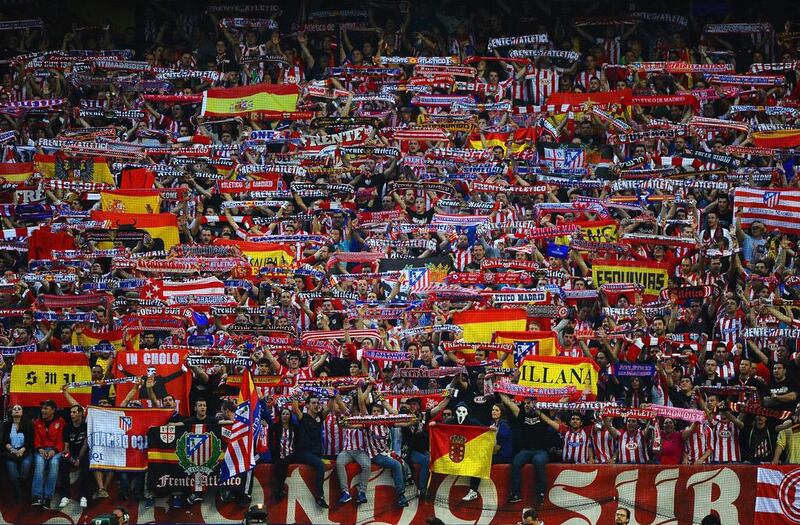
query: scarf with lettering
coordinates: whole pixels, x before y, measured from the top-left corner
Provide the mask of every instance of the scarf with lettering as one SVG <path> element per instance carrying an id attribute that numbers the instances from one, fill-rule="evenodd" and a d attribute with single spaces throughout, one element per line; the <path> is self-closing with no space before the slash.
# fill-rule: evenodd
<path id="1" fill-rule="evenodd" d="M 785 84 L 786 80 L 784 76 L 774 75 L 733 75 L 711 74 L 705 74 L 704 77 L 707 82 L 729 85 L 750 86 L 777 86 Z"/>
<path id="2" fill-rule="evenodd" d="M 772 24 L 768 22 L 757 22 L 755 23 L 728 23 L 706 24 L 703 29 L 703 33 L 708 34 L 722 34 L 745 33 L 751 33 L 770 32 L 774 31 Z"/>
<path id="3" fill-rule="evenodd" d="M 576 395 L 576 390 L 575 386 L 571 385 L 564 387 L 545 388 L 524 386 L 508 382 L 485 382 L 484 387 L 484 394 L 489 395 L 496 393 L 506 394 L 518 398 L 527 398 L 531 397 L 538 400 L 540 399 L 544 400 L 549 399 L 557 400 L 565 398 L 570 398 Z"/>
<path id="4" fill-rule="evenodd" d="M 10 346 L 0 346 L 0 356 L 5 357 L 12 357 L 19 353 L 24 352 L 33 352 L 37 351 L 37 347 L 36 343 L 31 343 L 26 345 Z"/>
<path id="5" fill-rule="evenodd" d="M 631 13 L 631 16 L 635 17 L 641 20 L 652 22 L 663 22 L 675 24 L 684 27 L 688 26 L 688 19 L 684 16 L 667 13 L 645 12 L 638 11 Z"/>
<path id="6" fill-rule="evenodd" d="M 137 375 L 129 377 L 106 379 L 95 381 L 89 381 L 71 382 L 66 384 L 66 388 L 69 390 L 73 389 L 89 387 L 99 387 L 109 385 L 114 385 L 128 383 L 133 383 L 140 379 Z"/>
<path id="7" fill-rule="evenodd" d="M 34 314 L 34 319 L 38 322 L 42 321 L 61 322 L 71 323 L 86 322 L 98 322 L 95 312 L 66 312 L 44 311 L 36 311 Z"/>
<path id="8" fill-rule="evenodd" d="M 531 271 L 535 271 L 539 269 L 539 267 L 537 263 L 533 261 L 529 261 L 509 259 L 485 258 L 481 263 L 481 270 L 492 269 L 509 269 Z"/>
<path id="9" fill-rule="evenodd" d="M 458 65 L 459 61 L 458 57 L 452 56 L 427 57 L 423 56 L 413 57 L 415 56 L 381 56 L 379 61 L 381 65 L 395 64 L 414 65 Z"/>
<path id="10" fill-rule="evenodd" d="M 517 46 L 518 45 L 537 44 L 546 44 L 550 42 L 548 34 L 532 34 L 528 35 L 509 37 L 503 37 L 491 38 L 488 43 L 487 48 L 490 52 L 491 51 L 497 48 Z"/>
<path id="11" fill-rule="evenodd" d="M 680 127 L 673 129 L 650 129 L 638 132 L 633 132 L 609 136 L 609 142 L 613 144 L 631 144 L 650 139 L 659 139 L 674 140 L 675 138 L 688 135 L 688 130 Z"/>
<path id="12" fill-rule="evenodd" d="M 397 371 L 398 377 L 402 378 L 419 379 L 450 377 L 461 374 L 466 373 L 465 367 L 459 366 L 457 367 L 420 368 L 401 368 Z"/>
<path id="13" fill-rule="evenodd" d="M 734 412 L 757 415 L 780 420 L 790 419 L 793 415 L 792 411 L 771 409 L 763 407 L 757 403 L 749 403 L 740 402 L 731 404 L 731 410 Z"/>

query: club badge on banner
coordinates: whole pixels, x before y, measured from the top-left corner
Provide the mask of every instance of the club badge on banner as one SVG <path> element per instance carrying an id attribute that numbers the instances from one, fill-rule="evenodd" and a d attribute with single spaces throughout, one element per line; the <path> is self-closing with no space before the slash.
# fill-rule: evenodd
<path id="1" fill-rule="evenodd" d="M 170 409 L 151 408 L 143 409 L 108 408 L 89 406 L 87 418 L 88 433 L 87 440 L 90 451 L 90 468 L 98 470 L 140 471 L 147 470 L 148 431 L 151 427 L 165 425 L 174 412 Z"/>

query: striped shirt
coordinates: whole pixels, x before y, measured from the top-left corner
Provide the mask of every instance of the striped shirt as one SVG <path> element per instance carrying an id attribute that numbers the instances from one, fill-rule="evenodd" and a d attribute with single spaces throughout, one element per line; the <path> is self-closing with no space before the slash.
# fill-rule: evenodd
<path id="1" fill-rule="evenodd" d="M 328 456 L 336 456 L 343 448 L 343 433 L 344 429 L 339 425 L 337 416 L 331 411 L 323 422 L 323 455 Z"/>
<path id="2" fill-rule="evenodd" d="M 649 459 L 647 451 L 647 443 L 641 430 L 630 432 L 626 429 L 619 432 L 619 463 L 630 464 L 639 464 L 648 463 Z"/>
<path id="3" fill-rule="evenodd" d="M 596 463 L 609 463 L 613 460 L 615 453 L 615 441 L 612 434 L 608 429 L 604 428 L 599 429 L 595 428 L 591 435 L 592 443 Z"/>
<path id="4" fill-rule="evenodd" d="M 589 452 L 591 441 L 592 427 L 587 427 L 576 430 L 561 423 L 559 431 L 563 438 L 563 443 L 562 460 L 567 463 L 586 464 L 589 460 Z"/>
<path id="5" fill-rule="evenodd" d="M 696 463 L 700 458 L 712 445 L 712 433 L 711 428 L 708 424 L 704 422 L 692 432 L 684 442 L 684 451 L 690 464 Z"/>
<path id="6" fill-rule="evenodd" d="M 731 420 L 726 423 L 717 420 L 712 429 L 712 440 L 713 444 L 712 461 L 726 463 L 730 462 L 741 462 L 741 457 L 739 439 L 739 430 Z"/>
<path id="7" fill-rule="evenodd" d="M 548 97 L 558 90 L 559 78 L 559 73 L 554 69 L 534 69 L 526 73 L 524 78 L 525 100 L 532 104 L 537 105 L 544 104 Z"/>
<path id="8" fill-rule="evenodd" d="M 367 436 L 365 449 L 370 457 L 373 458 L 390 450 L 389 441 L 389 427 L 384 425 L 373 425 L 364 430 Z"/>

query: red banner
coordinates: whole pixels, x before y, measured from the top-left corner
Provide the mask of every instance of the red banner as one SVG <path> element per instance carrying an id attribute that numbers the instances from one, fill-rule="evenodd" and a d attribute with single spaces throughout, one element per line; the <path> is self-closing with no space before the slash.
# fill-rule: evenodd
<path id="1" fill-rule="evenodd" d="M 709 513 L 716 513 L 724 524 L 800 525 L 796 502 L 800 470 L 797 466 L 714 465 L 698 466 L 642 465 L 574 465 L 552 464 L 547 466 L 548 490 L 539 514 L 546 524 L 600 525 L 614 522 L 614 512 L 620 506 L 631 510 L 631 524 L 648 525 L 697 523 Z M 477 523 L 489 525 L 506 525 L 520 522 L 523 509 L 529 506 L 535 496 L 533 466 L 525 466 L 522 473 L 522 503 L 507 504 L 510 465 L 493 465 L 491 479 L 481 480 L 478 499 L 469 503 L 461 500 L 469 488 L 468 478 L 433 474 L 429 500 L 422 502 L 411 496 L 413 488 L 406 489 L 411 503 L 407 508 L 398 508 L 390 473 L 373 468 L 367 492 L 369 503 L 361 506 L 332 504 L 329 509 L 319 509 L 313 498 L 314 472 L 309 466 L 291 466 L 287 480 L 288 490 L 285 498 L 275 504 L 272 495 L 272 466 L 259 464 L 255 471 L 253 500 L 269 502 L 270 523 L 312 524 L 389 523 L 400 525 L 423 525 L 428 517 L 435 516 L 447 523 Z M 240 523 L 244 512 L 235 502 L 225 503 L 216 500 L 207 505 L 170 511 L 166 502 L 158 502 L 154 508 L 145 509 L 143 500 L 138 506 L 128 505 L 132 523 Z M 114 493 L 110 498 L 98 501 L 83 515 L 77 505 L 52 510 L 12 504 L 11 498 L 0 498 L 0 520 L 11 523 L 43 523 L 56 517 L 75 523 L 84 522 L 93 516 L 112 511 L 117 504 Z M 334 468 L 331 464 L 326 472 L 324 489 L 328 502 L 334 502 L 341 496 Z M 351 482 L 359 470 L 353 463 L 347 470 Z"/>
<path id="2" fill-rule="evenodd" d="M 187 351 L 167 350 L 141 350 L 139 351 L 124 351 L 117 354 L 114 369 L 114 376 L 118 378 L 125 377 L 138 376 L 143 378 L 151 373 L 155 373 L 154 393 L 159 400 L 169 393 L 175 398 L 179 412 L 183 415 L 190 416 L 189 397 L 189 391 L 191 387 L 191 373 L 184 367 Z M 116 385 L 117 399 L 122 400 L 135 385 L 127 383 Z M 142 385 L 138 396 L 146 406 L 151 406 L 146 390 Z"/>

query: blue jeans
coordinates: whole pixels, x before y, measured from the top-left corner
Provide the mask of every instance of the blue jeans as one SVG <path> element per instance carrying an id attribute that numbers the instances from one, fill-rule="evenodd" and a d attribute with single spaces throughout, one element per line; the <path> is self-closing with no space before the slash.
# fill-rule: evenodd
<path id="1" fill-rule="evenodd" d="M 418 482 L 419 490 L 426 492 L 429 474 L 430 457 L 429 453 L 423 453 L 413 450 L 409 450 L 408 461 L 409 465 L 417 464 L 420 465 L 420 470 Z"/>
<path id="2" fill-rule="evenodd" d="M 10 483 L 14 488 L 16 494 L 20 496 L 21 492 L 22 484 L 28 481 L 30 476 L 31 466 L 33 462 L 33 458 L 31 454 L 27 454 L 19 461 L 7 458 L 5 461 L 6 469 L 8 473 Z"/>
<path id="3" fill-rule="evenodd" d="M 308 465 L 314 468 L 316 472 L 315 483 L 316 492 L 315 497 L 324 497 L 324 491 L 323 489 L 325 468 L 321 457 L 310 452 L 304 451 L 297 451 L 294 455 L 294 462 Z"/>
<path id="4" fill-rule="evenodd" d="M 32 498 L 38 499 L 41 498 L 48 500 L 53 496 L 59 472 L 59 468 L 61 457 L 60 453 L 55 454 L 52 458 L 46 460 L 37 452 L 34 453 L 34 471 L 32 487 Z M 44 449 L 48 451 L 53 449 Z"/>
<path id="5" fill-rule="evenodd" d="M 393 482 L 398 496 L 404 495 L 405 490 L 405 486 L 402 467 L 401 463 L 389 456 L 383 454 L 379 454 L 372 458 L 372 462 L 376 465 L 383 468 L 390 469 L 393 478 Z"/>
<path id="6" fill-rule="evenodd" d="M 392 450 L 399 456 L 401 455 L 402 443 L 402 432 L 400 427 L 391 427 L 390 430 L 391 442 Z"/>
<path id="7" fill-rule="evenodd" d="M 521 450 L 513 457 L 511 472 L 511 494 L 520 495 L 521 485 L 521 472 L 524 465 L 529 463 L 533 463 L 535 470 L 536 484 L 537 494 L 543 494 L 546 490 L 546 479 L 545 466 L 548 462 L 549 458 L 549 453 L 545 450 L 539 449 L 533 450 Z"/>

